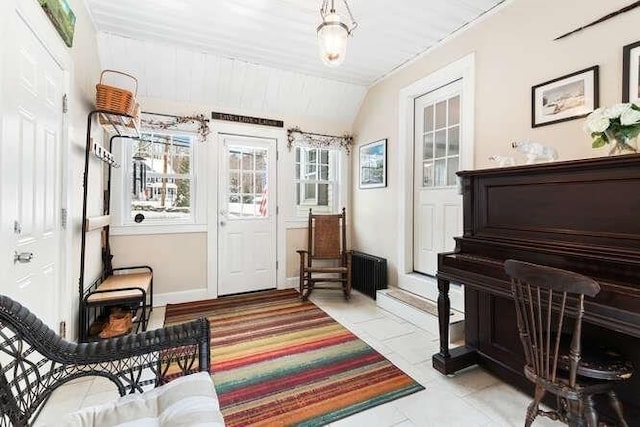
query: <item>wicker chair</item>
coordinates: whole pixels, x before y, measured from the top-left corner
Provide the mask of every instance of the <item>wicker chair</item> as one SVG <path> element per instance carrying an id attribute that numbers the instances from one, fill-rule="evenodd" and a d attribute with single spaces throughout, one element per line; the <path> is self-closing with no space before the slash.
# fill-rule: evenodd
<path id="1" fill-rule="evenodd" d="M 299 283 L 301 298 L 306 299 L 314 289 L 341 289 L 346 300 L 350 299 L 351 287 L 351 252 L 346 249 L 346 215 L 344 207 L 341 214 L 327 215 L 315 215 L 309 210 L 308 227 L 308 250 L 296 250 L 300 257 L 300 279 Z M 327 283 L 340 283 L 340 287 L 316 287 L 318 282 Z"/>
<path id="2" fill-rule="evenodd" d="M 581 339 L 585 295 L 593 298 L 600 290 L 599 284 L 591 278 L 576 273 L 514 260 L 506 260 L 505 271 L 510 276 L 517 317 L 518 328 L 524 349 L 526 364 L 524 368 L 525 376 L 535 384 L 535 396 L 527 411 L 525 426 L 530 426 L 539 414 L 572 426 L 598 427 L 598 417 L 594 403 L 594 395 L 607 394 L 621 426 L 628 426 L 623 415 L 622 406 L 613 389 L 615 384 L 632 376 L 633 368 L 630 363 L 610 349 L 583 349 Z M 551 411 L 540 410 L 539 405 L 547 392 L 556 396 L 556 408 Z"/>
<path id="3" fill-rule="evenodd" d="M 73 379 L 85 376 L 102 376 L 112 381 L 122 396 L 158 386 L 175 378 L 199 371 L 209 371 L 210 361 L 210 342 L 208 321 L 204 318 L 175 326 L 89 343 L 77 344 L 63 340 L 22 305 L 5 296 L 0 296 L 0 426 L 27 426 L 33 422 L 54 390 Z"/>

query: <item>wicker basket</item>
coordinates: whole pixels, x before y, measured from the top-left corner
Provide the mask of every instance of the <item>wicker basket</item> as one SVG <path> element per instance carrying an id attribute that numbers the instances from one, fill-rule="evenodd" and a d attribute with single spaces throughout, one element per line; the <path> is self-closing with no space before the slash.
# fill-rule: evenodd
<path id="1" fill-rule="evenodd" d="M 136 78 L 129 74 L 113 70 L 104 70 L 101 74 L 100 81 L 96 86 L 96 109 L 103 110 L 119 114 L 124 114 L 131 115 L 135 106 L 135 96 L 137 95 L 138 83 Z M 133 82 L 134 88 L 134 92 L 121 88 L 107 85 L 102 83 L 106 73 L 111 73 L 123 75 L 130 78 Z"/>

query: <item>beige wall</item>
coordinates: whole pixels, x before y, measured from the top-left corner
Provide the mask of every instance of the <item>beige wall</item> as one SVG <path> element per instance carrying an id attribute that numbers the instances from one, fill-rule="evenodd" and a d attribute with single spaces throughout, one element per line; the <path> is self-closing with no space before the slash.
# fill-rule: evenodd
<path id="1" fill-rule="evenodd" d="M 510 141 L 530 139 L 555 147 L 561 160 L 591 157 L 605 155 L 605 150 L 591 150 L 589 137 L 582 131 L 583 119 L 532 129 L 530 123 L 531 86 L 595 65 L 600 65 L 600 105 L 607 106 L 621 101 L 622 47 L 640 38 L 637 28 L 640 21 L 640 8 L 559 41 L 552 39 L 628 4 L 628 0 L 514 0 L 472 27 L 431 51 L 410 65 L 370 88 L 354 124 L 358 145 L 388 137 L 388 188 L 376 190 L 359 190 L 354 182 L 352 200 L 354 246 L 358 249 L 388 258 L 391 284 L 397 284 L 399 180 L 398 159 L 399 144 L 411 145 L 412 141 L 398 141 L 398 102 L 400 89 L 475 51 L 475 169 L 493 166 L 487 157 L 493 154 L 515 155 L 522 164 L 524 158 L 512 152 Z M 353 157 L 353 170 L 357 170 L 357 158 Z"/>
<path id="2" fill-rule="evenodd" d="M 114 255 L 113 263 L 115 267 L 143 265 L 149 265 L 154 270 L 154 294 L 160 294 L 179 291 L 206 289 L 207 260 L 207 240 L 206 233 L 184 233 L 182 234 L 167 234 L 127 236 L 115 236 L 111 238 L 111 248 Z"/>
<path id="3" fill-rule="evenodd" d="M 297 278 L 299 275 L 299 268 L 300 256 L 296 251 L 299 249 L 307 249 L 307 245 L 308 237 L 307 228 L 302 228 L 298 229 L 291 229 L 287 230 L 287 234 L 286 257 L 287 261 L 286 278 Z"/>
<path id="4" fill-rule="evenodd" d="M 120 266 L 140 264 L 148 264 L 154 268 L 155 294 L 196 290 L 207 287 L 207 257 L 213 258 L 214 254 L 208 255 L 206 250 L 207 233 L 186 233 L 184 234 L 154 235 L 120 235 L 111 237 L 112 249 L 115 264 Z M 254 116 L 264 116 L 264 114 L 247 111 L 231 110 L 219 107 L 213 103 L 209 105 L 195 104 L 147 98 L 142 98 L 141 103 L 143 111 L 159 113 L 184 115 L 201 114 L 209 115 L 212 110 Z M 318 120 L 310 117 L 296 117 L 292 116 L 280 117 L 276 116 L 268 118 L 283 120 L 285 128 L 297 126 L 306 131 L 341 135 L 349 131 L 351 123 Z M 295 250 L 306 247 L 306 229 L 292 228 L 286 231 L 286 277 L 297 277 L 299 259 Z M 206 165 L 210 181 L 216 179 L 217 165 Z M 279 162 L 288 161 L 290 156 L 282 155 Z M 206 143 L 212 146 L 216 142 L 211 136 Z M 210 129 L 215 130 L 216 122 L 211 122 Z M 287 185 L 286 188 L 293 188 L 293 185 Z M 283 165 L 278 165 L 280 171 Z M 283 286 L 284 282 L 277 285 Z"/>

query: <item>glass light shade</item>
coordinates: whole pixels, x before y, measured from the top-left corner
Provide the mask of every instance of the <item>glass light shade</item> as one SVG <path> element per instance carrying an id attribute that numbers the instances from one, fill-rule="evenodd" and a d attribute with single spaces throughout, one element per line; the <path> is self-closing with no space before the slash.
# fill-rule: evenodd
<path id="1" fill-rule="evenodd" d="M 317 29 L 320 56 L 324 63 L 329 66 L 334 67 L 338 66 L 343 62 L 346 52 L 348 35 L 349 35 L 346 25 L 342 23 L 339 15 L 334 12 L 327 15 L 323 23 Z"/>

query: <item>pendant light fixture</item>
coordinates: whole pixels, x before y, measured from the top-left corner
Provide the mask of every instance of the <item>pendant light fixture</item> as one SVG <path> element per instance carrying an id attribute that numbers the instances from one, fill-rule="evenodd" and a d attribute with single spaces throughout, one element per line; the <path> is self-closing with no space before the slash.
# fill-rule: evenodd
<path id="1" fill-rule="evenodd" d="M 358 25 L 355 21 L 346 0 L 342 0 L 349 18 L 350 24 L 343 22 L 341 17 L 335 10 L 334 0 L 323 0 L 320 10 L 322 22 L 317 28 L 320 57 L 327 66 L 334 67 L 339 66 L 343 61 L 346 53 L 347 41 L 348 37 Z"/>

